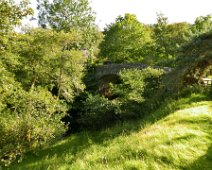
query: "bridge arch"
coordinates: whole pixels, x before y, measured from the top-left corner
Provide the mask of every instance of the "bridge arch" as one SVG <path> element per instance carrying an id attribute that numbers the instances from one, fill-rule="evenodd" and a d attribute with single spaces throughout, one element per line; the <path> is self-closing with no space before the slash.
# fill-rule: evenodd
<path id="1" fill-rule="evenodd" d="M 121 70 L 126 69 L 144 69 L 150 66 L 141 63 L 137 63 L 121 64 L 116 64 L 112 63 L 114 64 L 107 64 L 95 67 L 95 77 L 98 89 L 98 92 L 108 98 L 111 99 L 115 96 L 110 92 L 109 83 L 117 84 L 121 83 L 121 80 L 118 74 Z M 171 71 L 171 69 L 167 67 L 162 67 L 154 66 L 153 68 L 159 69 L 163 69 L 166 73 L 167 72 Z"/>

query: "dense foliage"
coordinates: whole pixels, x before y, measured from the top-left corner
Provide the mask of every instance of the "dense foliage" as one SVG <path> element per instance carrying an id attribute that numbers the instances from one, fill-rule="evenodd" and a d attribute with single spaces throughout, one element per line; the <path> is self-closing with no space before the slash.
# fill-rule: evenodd
<path id="1" fill-rule="evenodd" d="M 25 149 L 34 146 L 40 145 L 49 141 L 57 135 L 65 131 L 64 124 L 60 121 L 69 106 L 67 104 L 72 102 L 74 97 L 84 89 L 84 86 L 81 79 L 83 73 L 85 58 L 82 51 L 76 50 L 70 50 L 64 48 L 67 43 L 78 41 L 74 35 L 70 33 L 56 32 L 49 30 L 36 29 L 34 30 L 28 30 L 23 34 L 13 34 L 7 35 L 8 42 L 4 47 L 0 54 L 1 62 L 1 130 L 1 136 L 5 136 L 1 140 L 1 160 L 4 162 L 8 162 L 17 156 L 22 154 Z"/>
<path id="2" fill-rule="evenodd" d="M 102 40 L 102 35 L 95 24 L 95 17 L 88 0 L 38 0 L 39 20 L 40 28 L 24 28 L 18 33 L 14 28 L 21 23 L 23 18 L 33 14 L 32 9 L 28 7 L 29 1 L 25 0 L 20 0 L 19 3 L 12 0 L 1 0 L 0 5 L 0 122 L 0 166 L 9 164 L 15 160 L 21 161 L 25 152 L 36 148 L 45 146 L 55 138 L 64 135 L 67 130 L 66 122 L 69 127 L 68 133 L 87 129 L 94 130 L 108 126 L 115 122 L 144 117 L 146 113 L 155 108 L 165 100 L 165 95 L 160 95 L 165 92 L 174 93 L 170 88 L 174 84 L 182 86 L 202 83 L 201 78 L 206 75 L 210 76 L 211 64 L 211 32 L 212 26 L 211 15 L 198 17 L 194 24 L 182 23 L 169 24 L 167 18 L 162 14 L 158 14 L 157 23 L 153 25 L 146 25 L 139 22 L 135 15 L 127 14 L 123 17 L 119 16 L 114 23 L 108 25 L 104 32 L 104 39 Z M 178 68 L 164 78 L 164 71 L 157 67 L 142 69 L 124 69 L 115 75 L 108 75 L 107 80 L 104 76 L 100 80 L 95 77 L 95 65 L 91 65 L 94 58 L 101 65 L 105 61 L 120 63 L 143 62 L 150 65 L 170 66 Z M 105 86 L 104 92 L 100 91 L 101 86 Z"/>
<path id="3" fill-rule="evenodd" d="M 119 73 L 120 78 L 120 82 L 117 84 L 113 84 L 111 83 L 107 90 L 113 98 L 108 98 L 102 95 L 89 93 L 84 94 L 81 98 L 75 105 L 75 107 L 72 111 L 69 118 L 70 126 L 70 130 L 77 131 L 83 129 L 92 129 L 92 130 L 104 127 L 111 125 L 115 121 L 120 121 L 137 118 L 141 117 L 145 115 L 146 111 L 141 109 L 142 105 L 146 105 L 146 109 L 150 109 L 146 101 L 150 98 L 153 93 L 159 88 L 163 71 L 161 70 L 150 68 L 148 68 L 143 70 L 131 69 L 124 70 Z"/>
<path id="4" fill-rule="evenodd" d="M 85 131 L 74 134 L 55 143 L 44 150 L 39 150 L 35 155 L 30 151 L 21 163 L 14 163 L 8 170 L 39 169 L 41 170 L 46 169 L 50 170 L 61 169 L 81 169 L 92 170 L 97 169 L 124 170 L 161 169 L 163 170 L 178 169 L 201 170 L 199 169 L 211 170 L 211 162 L 212 150 L 211 146 L 212 134 L 212 102 L 203 94 L 193 91 L 192 95 L 189 95 L 175 99 L 169 100 L 161 105 L 154 111 L 146 117 L 132 121 L 128 120 L 124 122 L 117 123 L 115 126 L 94 132 Z"/>
<path id="5" fill-rule="evenodd" d="M 16 4 L 14 0 L 1 0 L 0 3 L 0 35 L 2 36 L 3 33 L 7 33 L 8 32 L 15 27 L 13 26 L 16 25 L 20 25 L 21 23 L 21 19 L 25 18 L 24 17 L 29 15 L 33 13 L 33 10 L 27 6 L 29 3 L 29 1 L 27 0 L 21 0 L 19 4 L 17 2 Z"/>
<path id="6" fill-rule="evenodd" d="M 103 57 L 112 62 L 116 62 L 120 63 L 125 62 L 141 62 L 143 59 L 145 51 L 145 45 L 150 42 L 150 31 L 148 27 L 138 21 L 135 15 L 129 14 L 125 14 L 125 16 L 124 17 L 120 16 L 117 18 L 115 23 L 111 24 L 104 30 L 104 34 L 105 36 L 103 41 L 100 46 L 101 51 L 100 54 Z"/>
<path id="7" fill-rule="evenodd" d="M 169 88 L 172 93 L 178 91 L 182 90 L 185 86 L 189 85 L 191 86 L 195 84 L 196 85 L 200 84 L 204 85 L 203 78 L 212 76 L 211 75 L 212 57 L 212 43 L 211 45 L 212 37 L 212 33 L 211 31 L 209 32 L 201 35 L 195 38 L 187 44 L 186 45 L 181 47 L 181 50 L 176 60 L 177 66 L 175 70 L 166 76 L 166 77 L 163 82 Z"/>
<path id="8" fill-rule="evenodd" d="M 62 133 L 66 129 L 60 120 L 64 115 L 66 108 L 63 109 L 62 104 L 59 100 L 53 97 L 46 89 L 40 88 L 34 89 L 33 91 L 27 92 L 22 89 L 14 84 L 10 84 L 6 87 L 4 86 L 5 89 L 1 89 L 1 113 L 0 117 L 1 129 L 0 131 L 1 135 L 0 143 L 1 149 L 0 153 L 1 157 L 1 163 L 8 165 L 11 161 L 13 161 L 18 155 L 21 160 L 23 152 L 29 149 L 32 149 L 38 146 L 41 146 Z"/>
<path id="9" fill-rule="evenodd" d="M 209 32 L 212 28 L 212 19 L 211 15 L 203 16 L 198 17 L 195 21 L 193 25 L 185 22 L 178 23 L 174 23 L 170 24 L 167 17 L 166 17 L 160 12 L 157 16 L 157 22 L 152 25 L 145 25 L 137 20 L 136 16 L 126 13 L 124 17 L 120 16 L 116 19 L 115 23 L 108 25 L 104 31 L 104 39 L 100 46 L 100 59 L 106 60 L 118 63 L 123 62 L 131 63 L 136 62 L 141 62 L 152 65 L 157 65 L 175 67 L 177 66 L 176 59 L 179 52 L 182 46 L 186 44 L 194 38 L 199 36 L 204 33 Z"/>
<path id="10" fill-rule="evenodd" d="M 78 32 L 71 30 L 69 31 L 65 30 L 55 31 L 51 29 L 46 29 L 38 28 L 34 29 L 26 28 L 21 34 L 14 31 L 15 26 L 20 22 L 23 17 L 31 13 L 31 8 L 27 8 L 27 1 L 22 1 L 17 5 L 12 1 L 1 1 L 1 8 L 0 12 L 5 15 L 1 15 L 2 25 L 1 23 L 0 52 L 0 73 L 1 77 L 0 84 L 0 137 L 0 165 L 9 165 L 14 159 L 18 158 L 21 160 L 23 153 L 34 148 L 43 146 L 48 143 L 57 136 L 61 136 L 65 132 L 67 128 L 61 120 L 70 108 L 75 96 L 76 96 L 84 90 L 85 86 L 82 81 L 85 65 L 87 58 L 81 48 L 76 48 L 76 44 L 83 44 L 83 42 L 88 42 L 83 35 Z M 96 46 L 93 41 L 93 46 Z"/>
<path id="11" fill-rule="evenodd" d="M 153 29 L 152 36 L 154 43 L 151 48 L 153 49 L 153 61 L 157 63 L 156 64 L 160 65 L 169 66 L 173 67 L 176 66 L 175 62 L 176 56 L 178 52 L 180 47 L 184 44 L 188 42 L 189 38 L 191 38 L 190 31 L 190 29 L 191 25 L 185 22 L 179 23 L 170 24 L 168 23 L 168 19 L 164 15 L 160 13 L 157 18 L 157 23 L 153 25 Z"/>
<path id="12" fill-rule="evenodd" d="M 140 109 L 144 106 L 147 100 L 153 95 L 155 91 L 159 88 L 162 74 L 163 74 L 163 70 L 150 68 L 145 68 L 147 69 L 140 70 L 134 69 L 124 70 L 119 73 L 122 82 L 123 83 L 119 84 L 112 85 L 111 89 L 113 93 L 117 96 L 119 96 L 113 101 L 117 106 L 115 113 L 122 119 L 125 119 L 141 117 L 146 113 L 146 110 Z M 145 108 L 146 109 L 151 109 L 149 108 Z"/>
<path id="13" fill-rule="evenodd" d="M 88 56 L 90 60 L 89 62 L 91 62 L 94 56 L 93 56 L 95 52 L 101 36 L 101 33 L 98 32 L 98 29 L 95 23 L 95 17 L 94 13 L 89 4 L 89 0 L 55 0 L 51 1 L 45 0 L 36 0 L 38 1 L 39 19 L 39 25 L 43 28 L 51 28 L 54 30 L 59 31 L 70 32 L 75 32 L 75 34 L 77 34 L 82 37 L 81 41 L 71 45 L 71 48 L 87 50 Z"/>

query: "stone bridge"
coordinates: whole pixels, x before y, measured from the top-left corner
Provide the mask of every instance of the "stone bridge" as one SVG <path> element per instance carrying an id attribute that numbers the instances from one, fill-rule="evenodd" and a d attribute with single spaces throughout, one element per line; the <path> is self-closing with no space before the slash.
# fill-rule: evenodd
<path id="1" fill-rule="evenodd" d="M 127 63 L 129 64 L 125 63 L 119 64 L 111 63 L 113 64 L 107 64 L 99 66 L 96 67 L 96 71 L 95 75 L 96 79 L 99 79 L 104 76 L 109 75 L 116 75 L 123 69 L 129 69 L 133 68 L 142 69 L 149 67 L 150 66 L 140 63 Z M 152 68 L 158 69 L 162 69 L 166 72 L 170 72 L 171 70 L 171 68 L 167 67 L 163 67 L 155 66 Z"/>

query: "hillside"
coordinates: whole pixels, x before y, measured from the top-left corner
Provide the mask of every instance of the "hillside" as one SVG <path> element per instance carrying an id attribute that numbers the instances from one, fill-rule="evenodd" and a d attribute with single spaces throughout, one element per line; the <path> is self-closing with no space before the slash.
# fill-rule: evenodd
<path id="1" fill-rule="evenodd" d="M 207 170 L 212 169 L 212 102 L 204 96 L 199 94 L 194 94 L 189 97 L 179 99 L 176 101 L 170 101 L 165 103 L 153 113 L 141 120 L 118 123 L 115 127 L 108 128 L 99 132 L 83 132 L 72 135 L 46 148 L 35 153 L 27 153 L 22 162 L 13 164 L 9 169 L 13 170 L 42 170 L 46 169 L 51 170 L 97 170 L 120 170 L 124 169 L 129 170 L 150 169 L 154 170 L 159 169 L 163 170 L 178 169 L 201 169 Z"/>

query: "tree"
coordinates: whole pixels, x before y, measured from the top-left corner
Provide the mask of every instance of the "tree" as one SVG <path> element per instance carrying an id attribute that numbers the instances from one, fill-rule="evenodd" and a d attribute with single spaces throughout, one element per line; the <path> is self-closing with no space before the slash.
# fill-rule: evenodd
<path id="1" fill-rule="evenodd" d="M 205 16 L 201 16 L 196 18 L 195 22 L 192 26 L 192 33 L 195 35 L 193 36 L 198 36 L 205 33 L 210 32 L 208 31 L 212 30 L 212 15 L 209 15 Z"/>
<path id="2" fill-rule="evenodd" d="M 14 28 L 16 26 L 21 24 L 21 20 L 25 17 L 34 13 L 32 9 L 28 7 L 29 1 L 27 0 L 20 0 L 20 2 L 19 4 L 14 2 L 14 0 L 1 0 L 0 3 L 0 54 L 6 47 L 6 45 L 8 41 L 8 39 L 6 35 L 11 32 Z"/>
<path id="3" fill-rule="evenodd" d="M 21 156 L 24 152 L 37 146 L 40 146 L 46 143 L 57 135 L 61 135 L 65 130 L 65 126 L 61 120 L 64 116 L 71 104 L 75 96 L 84 89 L 84 85 L 82 81 L 85 58 L 82 51 L 66 48 L 66 44 L 73 44 L 79 41 L 80 37 L 72 32 L 66 33 L 62 31 L 56 32 L 52 30 L 42 29 L 30 29 L 22 33 L 12 33 L 7 35 L 7 40 L 8 42 L 6 48 L 0 52 L 0 94 L 0 136 L 3 136 L 0 140 L 0 166 L 3 164 L 8 164 L 18 156 Z"/>
<path id="4" fill-rule="evenodd" d="M 142 61 L 143 59 L 142 48 L 150 39 L 148 28 L 137 20 L 136 16 L 132 14 L 125 14 L 125 16 L 124 17 L 120 16 L 116 19 L 116 22 L 109 25 L 107 27 L 104 31 L 104 36 L 105 34 L 104 41 L 101 43 L 100 48 L 100 56 L 104 57 L 113 62 L 129 62 Z"/>
<path id="5" fill-rule="evenodd" d="M 90 27 L 94 25 L 95 18 L 91 8 L 90 8 L 88 0 L 53 0 L 53 3 L 48 2 L 50 1 L 44 0 L 38 0 L 39 18 L 39 24 L 44 27 L 45 27 L 49 24 L 52 28 L 58 31 L 64 30 L 62 31 L 68 32 L 73 28 L 77 29 L 81 29 Z"/>
<path id="6" fill-rule="evenodd" d="M 20 24 L 22 19 L 27 16 L 33 13 L 33 10 L 27 6 L 29 3 L 29 1 L 27 0 L 21 0 L 19 4 L 16 3 L 12 0 L 1 0 L 0 3 L 0 33 L 8 32 L 10 30 L 15 26 Z"/>
<path id="7" fill-rule="evenodd" d="M 161 59 L 168 59 L 170 54 L 168 46 L 169 46 L 168 35 L 169 37 L 168 22 L 168 18 L 166 17 L 161 13 L 159 14 L 157 14 L 157 22 L 158 23 L 154 24 L 153 33 L 153 38 L 155 41 L 155 48 L 156 56 L 160 58 Z"/>
<path id="8" fill-rule="evenodd" d="M 4 0 L 0 2 L 0 23 L 0 78 L 0 137 L 0 170 L 2 165 L 7 165 L 17 157 L 21 158 L 24 152 L 33 149 L 38 146 L 40 147 L 48 142 L 58 135 L 64 133 L 66 129 L 63 122 L 61 121 L 75 96 L 84 89 L 84 85 L 82 81 L 85 57 L 82 51 L 75 48 L 76 44 L 83 42 L 82 34 L 72 31 L 67 32 L 61 31 L 56 31 L 48 29 L 27 29 L 22 33 L 18 33 L 12 30 L 30 11 L 27 7 L 27 1 L 22 1 L 17 5 L 14 1 Z"/>
<path id="9" fill-rule="evenodd" d="M 88 0 L 54 0 L 52 3 L 47 0 L 37 0 L 38 1 L 39 19 L 39 24 L 44 28 L 49 27 L 49 26 L 58 32 L 60 31 L 69 32 L 73 32 L 79 35 L 77 36 L 82 37 L 81 41 L 76 43 L 73 47 L 73 45 L 66 45 L 69 49 L 73 49 L 86 50 L 88 53 L 89 60 L 91 60 L 93 56 L 93 54 L 101 38 L 101 36 L 98 31 L 97 27 L 95 24 L 95 20 L 94 13 L 89 5 L 89 4 Z"/>
<path id="10" fill-rule="evenodd" d="M 156 64 L 159 65 L 171 66 L 175 66 L 175 62 L 176 56 L 181 45 L 182 45 L 189 41 L 191 37 L 189 33 L 190 28 L 191 26 L 187 23 L 186 22 L 170 24 L 168 22 L 168 18 L 165 17 L 164 14 L 160 13 L 158 14 L 157 15 L 157 23 L 153 25 L 153 32 L 152 37 L 154 41 L 153 49 L 154 53 L 154 59 Z"/>
<path id="11" fill-rule="evenodd" d="M 66 45 L 80 41 L 78 36 L 73 33 L 55 32 L 51 30 L 39 29 L 29 29 L 26 33 L 17 35 L 13 43 L 11 40 L 11 48 L 13 52 L 18 55 L 18 60 L 19 64 L 15 70 L 16 78 L 23 86 L 25 90 L 29 91 L 38 86 L 47 87 L 52 90 L 55 89 L 54 95 L 64 99 L 71 102 L 74 97 L 79 91 L 83 90 L 84 86 L 81 79 L 83 75 L 84 63 L 86 59 L 82 51 L 70 49 L 66 49 Z"/>

